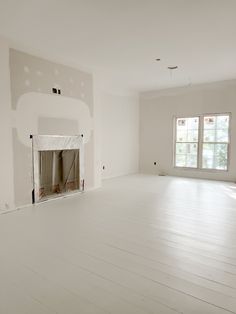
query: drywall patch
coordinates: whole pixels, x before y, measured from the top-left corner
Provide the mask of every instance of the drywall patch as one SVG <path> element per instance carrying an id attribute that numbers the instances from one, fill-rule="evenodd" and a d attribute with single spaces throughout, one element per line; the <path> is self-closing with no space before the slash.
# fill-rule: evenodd
<path id="1" fill-rule="evenodd" d="M 29 134 L 41 134 L 39 131 L 39 120 L 45 118 L 51 118 L 57 121 L 57 119 L 67 121 L 74 121 L 77 125 L 74 129 L 70 129 L 73 133 L 77 130 L 77 134 L 83 134 L 85 143 L 89 141 L 91 129 L 93 128 L 93 124 L 88 107 L 83 101 L 63 96 L 49 95 L 37 92 L 38 93 L 32 92 L 21 96 L 17 104 L 17 110 L 13 112 L 13 126 L 17 129 L 18 137 L 22 144 L 29 146 Z M 60 126 L 59 123 L 53 123 L 49 126 L 44 125 L 45 129 L 40 129 L 43 134 L 47 134 L 48 127 L 50 129 L 50 133 L 56 134 L 68 135 L 68 123 L 64 121 L 65 130 L 62 123 Z"/>
<path id="2" fill-rule="evenodd" d="M 39 117 L 38 120 L 38 134 L 43 135 L 56 135 L 54 134 L 61 135 L 75 135 L 79 134 L 79 129 L 78 120 L 74 119 L 68 119 L 49 117 Z"/>

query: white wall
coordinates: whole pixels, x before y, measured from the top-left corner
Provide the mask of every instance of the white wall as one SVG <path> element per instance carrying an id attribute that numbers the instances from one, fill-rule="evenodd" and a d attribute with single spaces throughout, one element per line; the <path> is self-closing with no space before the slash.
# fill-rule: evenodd
<path id="1" fill-rule="evenodd" d="M 1 143 L 0 166 L 0 211 L 11 210 L 31 203 L 32 181 L 32 158 L 29 135 L 33 133 L 38 134 L 74 134 L 83 133 L 85 141 L 85 176 L 87 189 L 98 187 L 101 183 L 101 167 L 98 171 L 99 160 L 98 147 L 99 120 L 97 118 L 99 106 L 94 106 L 92 75 L 78 70 L 11 50 L 8 39 L 0 38 L 0 125 Z M 64 91 L 62 96 L 49 95 L 52 87 L 57 84 Z M 51 73 L 55 67 L 58 71 L 55 78 Z M 46 104 L 45 99 L 41 101 L 40 97 L 47 97 L 50 104 Z M 49 112 L 54 106 L 54 112 Z M 34 97 L 30 101 L 27 97 Z M 25 101 L 25 96 L 30 102 Z M 72 104 L 73 110 L 70 110 Z"/>
<path id="2" fill-rule="evenodd" d="M 94 187 L 92 188 L 97 188 L 101 187 L 102 183 L 102 179 L 101 174 L 102 174 L 101 167 L 101 102 L 100 95 L 101 91 L 100 84 L 100 79 L 96 73 L 97 72 L 93 73 L 93 84 L 94 106 L 94 117 L 93 121 L 94 137 L 94 144 L 95 142 L 94 149 Z"/>
<path id="3" fill-rule="evenodd" d="M 233 181 L 236 181 L 236 80 L 222 82 L 195 86 L 183 88 L 178 88 L 159 91 L 142 93 L 140 97 L 140 171 L 148 173 L 158 173 L 158 170 L 169 175 L 203 178 Z M 173 120 L 174 116 L 190 116 L 205 113 L 225 113 L 232 112 L 231 129 L 231 142 L 229 171 L 225 172 L 220 171 L 216 172 L 193 170 L 189 170 L 177 169 L 173 167 Z M 154 161 L 159 165 L 154 167 Z"/>
<path id="4" fill-rule="evenodd" d="M 106 84 L 102 84 L 105 76 L 94 73 L 93 82 L 90 74 L 42 59 L 12 50 L 9 58 L 9 44 L 8 40 L 0 38 L 0 125 L 1 143 L 0 166 L 0 211 L 26 205 L 31 202 L 32 177 L 31 160 L 31 154 L 29 134 L 34 133 L 66 134 L 82 132 L 90 132 L 90 139 L 86 146 L 85 156 L 88 162 L 85 170 L 87 188 L 98 188 L 101 184 L 101 177 L 106 178 L 138 172 L 139 146 L 139 106 L 137 96 L 128 96 L 121 91 L 118 92 L 119 96 Z M 91 112 L 91 132 L 88 130 L 83 127 L 84 119 L 77 109 L 69 116 L 68 104 L 75 97 L 78 103 L 85 103 Z M 57 108 L 54 115 L 49 112 L 53 102 L 47 108 L 43 105 L 38 104 L 40 98 L 51 93 L 52 82 L 62 88 L 63 96 L 50 95 L 58 99 Z M 31 101 L 35 105 L 31 108 L 23 101 L 25 97 L 37 97 Z M 68 77 L 73 77 L 85 83 L 76 85 L 76 89 L 71 87 L 75 85 L 76 80 L 68 82 Z M 50 74 L 55 66 L 59 73 Z M 71 92 L 74 93 L 71 99 L 67 99 Z M 102 170 L 102 164 L 106 167 L 105 171 Z M 65 99 L 65 108 L 61 108 Z M 11 66 L 11 73 L 9 67 L 9 61 Z"/>
<path id="5" fill-rule="evenodd" d="M 0 165 L 0 211 L 14 208 L 14 196 L 13 173 L 12 140 L 11 119 L 11 109 L 10 88 L 9 65 L 9 48 L 6 40 L 0 38 L 0 103 L 0 132 L 1 144 Z"/>
<path id="6" fill-rule="evenodd" d="M 30 134 L 65 135 L 84 134 L 85 168 L 85 189 L 89 189 L 95 187 L 95 168 L 94 159 L 96 147 L 94 139 L 95 138 L 94 119 L 93 79 L 92 74 L 75 69 L 24 53 L 16 50 L 10 49 L 10 58 L 11 98 L 11 114 L 13 118 L 11 126 L 13 129 L 13 150 L 14 156 L 13 160 L 14 180 L 15 200 L 16 206 L 23 206 L 32 202 L 32 156 Z M 52 94 L 52 87 L 61 88 L 61 95 Z"/>
<path id="7" fill-rule="evenodd" d="M 105 165 L 105 170 L 102 170 L 102 177 L 107 178 L 129 174 L 138 172 L 139 154 L 139 108 L 137 96 L 117 95 L 114 94 L 102 93 L 101 98 L 101 130 L 102 128 L 101 137 L 102 146 L 101 151 L 101 167 Z"/>

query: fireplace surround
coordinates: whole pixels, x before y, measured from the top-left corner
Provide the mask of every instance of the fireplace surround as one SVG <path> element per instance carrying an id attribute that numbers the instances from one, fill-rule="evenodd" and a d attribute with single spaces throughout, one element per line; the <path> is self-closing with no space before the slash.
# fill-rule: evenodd
<path id="1" fill-rule="evenodd" d="M 84 159 L 83 136 L 69 136 L 47 135 L 31 135 L 32 141 L 33 173 L 33 184 L 32 201 L 36 203 L 60 196 L 64 196 L 73 192 L 80 192 L 84 190 Z"/>

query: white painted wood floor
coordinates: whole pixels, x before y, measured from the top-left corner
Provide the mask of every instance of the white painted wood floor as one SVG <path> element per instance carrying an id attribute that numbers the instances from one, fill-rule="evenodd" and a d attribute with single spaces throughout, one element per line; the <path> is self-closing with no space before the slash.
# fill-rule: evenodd
<path id="1" fill-rule="evenodd" d="M 103 188 L 76 196 L 43 204 L 0 216 L 0 314 L 50 314 L 54 313 L 67 314 L 99 314 L 106 313 L 123 314 L 140 313 L 171 314 L 180 313 L 217 314 L 236 313 L 236 185 L 232 183 L 215 182 L 180 178 L 135 175 L 105 181 Z"/>

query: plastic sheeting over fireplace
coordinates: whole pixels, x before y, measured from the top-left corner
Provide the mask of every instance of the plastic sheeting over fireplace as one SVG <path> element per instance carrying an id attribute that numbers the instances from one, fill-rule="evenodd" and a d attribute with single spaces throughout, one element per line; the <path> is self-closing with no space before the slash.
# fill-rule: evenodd
<path id="1" fill-rule="evenodd" d="M 77 191 L 83 191 L 84 187 L 84 173 L 83 150 L 83 136 L 59 136 L 37 135 L 32 137 L 33 159 L 33 167 L 34 169 L 33 173 L 34 180 L 33 201 L 38 202 L 57 196 L 63 196 L 69 193 Z"/>

